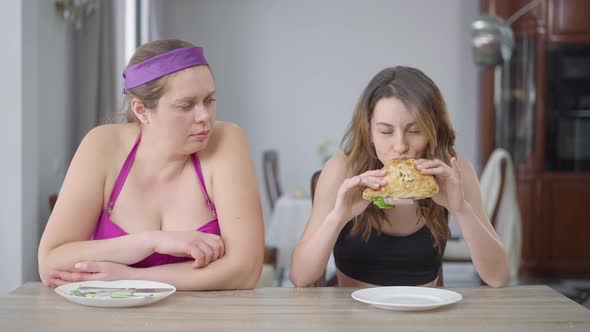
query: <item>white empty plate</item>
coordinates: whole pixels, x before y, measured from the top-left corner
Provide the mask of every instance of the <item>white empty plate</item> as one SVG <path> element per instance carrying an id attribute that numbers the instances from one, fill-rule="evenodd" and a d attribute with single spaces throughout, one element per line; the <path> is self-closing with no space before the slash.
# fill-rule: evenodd
<path id="1" fill-rule="evenodd" d="M 352 296 L 355 300 L 372 305 L 379 308 L 391 310 L 408 311 L 417 311 L 435 309 L 447 305 L 458 302 L 462 299 L 462 295 L 456 292 L 438 288 L 397 286 L 391 286 L 389 287 L 375 287 L 363 289 L 353 292 Z"/>
<path id="2" fill-rule="evenodd" d="M 129 307 L 147 305 L 161 300 L 174 293 L 176 289 L 174 286 L 164 283 L 152 281 L 136 280 L 118 280 L 116 281 L 89 281 L 73 283 L 60 286 L 55 289 L 56 293 L 69 300 L 76 303 L 89 306 L 102 307 Z M 91 291 L 84 290 L 89 287 L 110 288 L 106 290 L 101 289 L 96 292 L 98 294 L 86 294 Z"/>

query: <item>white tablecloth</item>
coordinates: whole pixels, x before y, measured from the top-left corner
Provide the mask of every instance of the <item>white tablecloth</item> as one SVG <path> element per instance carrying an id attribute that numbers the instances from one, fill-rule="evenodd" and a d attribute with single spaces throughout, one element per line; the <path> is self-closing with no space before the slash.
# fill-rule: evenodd
<path id="1" fill-rule="evenodd" d="M 266 228 L 265 235 L 265 239 L 267 246 L 276 247 L 278 251 L 277 256 L 277 277 L 283 280 L 278 280 L 279 286 L 289 286 L 288 275 L 292 252 L 302 235 L 308 220 L 311 214 L 312 206 L 310 197 L 294 197 L 286 195 L 278 199 Z M 327 268 L 327 274 L 330 275 L 335 272 L 335 266 L 331 255 Z"/>

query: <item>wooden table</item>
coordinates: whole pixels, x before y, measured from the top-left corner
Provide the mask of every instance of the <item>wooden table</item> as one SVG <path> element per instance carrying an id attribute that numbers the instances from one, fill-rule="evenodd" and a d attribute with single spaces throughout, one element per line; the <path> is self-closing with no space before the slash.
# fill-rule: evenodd
<path id="1" fill-rule="evenodd" d="M 471 332 L 494 331 L 590 331 L 590 311 L 546 286 L 521 286 L 501 289 L 481 288 L 452 289 L 464 295 L 459 303 L 431 311 L 417 312 L 399 312 L 380 309 L 355 301 L 349 296 L 354 289 L 346 288 L 266 288 L 244 291 L 179 292 L 164 300 L 148 306 L 132 308 L 94 308 L 71 303 L 39 283 L 28 283 L 0 299 L 0 331 L 54 331 L 59 332 L 82 331 L 222 331 L 263 330 L 283 332 L 287 330 L 324 331 L 441 331 L 450 332 L 467 331 Z"/>

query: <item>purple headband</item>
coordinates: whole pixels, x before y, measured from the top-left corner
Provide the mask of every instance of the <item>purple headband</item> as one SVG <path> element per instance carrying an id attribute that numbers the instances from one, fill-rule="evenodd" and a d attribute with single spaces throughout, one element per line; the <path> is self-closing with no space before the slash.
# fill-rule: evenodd
<path id="1" fill-rule="evenodd" d="M 181 70 L 187 68 L 200 65 L 207 65 L 208 63 L 204 55 L 203 47 L 187 47 L 185 48 L 179 48 L 159 55 L 139 63 L 129 66 L 123 71 L 124 83 L 123 93 L 126 94 L 128 90 L 144 84 L 164 76 Z"/>

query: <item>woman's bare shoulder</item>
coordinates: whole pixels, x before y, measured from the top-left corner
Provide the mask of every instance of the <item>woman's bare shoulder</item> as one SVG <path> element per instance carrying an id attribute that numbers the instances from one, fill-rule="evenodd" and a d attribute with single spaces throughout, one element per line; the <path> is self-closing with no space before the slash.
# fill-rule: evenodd
<path id="1" fill-rule="evenodd" d="M 322 169 L 318 183 L 318 186 L 324 187 L 335 188 L 339 187 L 343 181 L 347 178 L 352 176 L 350 171 L 347 167 L 347 163 L 348 157 L 343 153 L 338 153 L 328 160 Z"/>
<path id="2" fill-rule="evenodd" d="M 210 140 L 201 155 L 207 155 L 215 153 L 220 153 L 231 152 L 236 149 L 240 149 L 247 145 L 248 141 L 243 129 L 231 122 L 216 122 L 214 126 Z"/>
<path id="3" fill-rule="evenodd" d="M 467 159 L 460 155 L 455 156 L 457 157 L 457 163 L 461 171 L 461 173 L 465 174 L 466 172 L 471 175 L 475 175 L 476 173 L 473 164 Z"/>
<path id="4" fill-rule="evenodd" d="M 343 152 L 339 152 L 331 157 L 326 163 L 326 166 L 335 167 L 345 167 L 348 160 L 348 156 L 346 156 Z"/>
<path id="5" fill-rule="evenodd" d="M 471 162 L 467 159 L 465 158 L 461 155 L 458 154 L 454 157 L 456 157 L 459 165 L 462 166 L 473 167 Z"/>
<path id="6" fill-rule="evenodd" d="M 245 137 L 243 129 L 236 124 L 231 122 L 221 121 L 215 123 L 215 131 L 220 134 L 221 137 L 225 137 L 229 136 L 235 138 L 240 138 L 243 136 Z"/>
<path id="7" fill-rule="evenodd" d="M 108 165 L 113 161 L 119 159 L 121 152 L 123 154 L 131 148 L 129 145 L 134 143 L 134 138 L 139 134 L 139 127 L 135 124 L 108 124 L 98 126 L 89 131 L 85 136 L 79 146 L 76 154 L 85 158 L 90 158 L 99 162 L 99 164 Z"/>
<path id="8" fill-rule="evenodd" d="M 336 154 L 329 159 L 323 167 L 322 172 L 326 172 L 332 174 L 342 177 L 352 176 L 351 172 L 347 166 L 348 158 L 345 154 L 341 152 Z"/>

